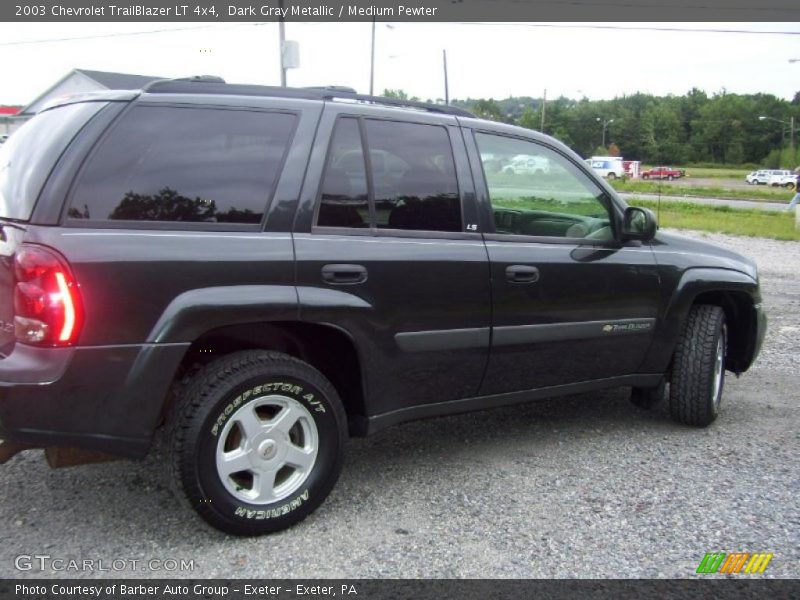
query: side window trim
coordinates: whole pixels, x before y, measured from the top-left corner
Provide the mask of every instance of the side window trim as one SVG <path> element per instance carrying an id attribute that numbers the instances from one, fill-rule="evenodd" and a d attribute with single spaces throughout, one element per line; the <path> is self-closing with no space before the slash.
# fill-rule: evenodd
<path id="1" fill-rule="evenodd" d="M 473 167 L 477 178 L 481 180 L 482 185 L 476 185 L 484 197 L 478 202 L 486 227 L 484 232 L 488 239 L 499 241 L 576 245 L 576 241 L 583 240 L 589 242 L 583 238 L 544 236 L 525 234 L 513 234 L 497 233 L 489 186 L 476 135 L 483 134 L 535 144 L 556 154 L 573 166 L 584 177 L 595 184 L 584 164 L 575 161 L 558 149 L 541 140 L 483 128 L 463 127 L 469 130 L 470 145 L 474 153 L 477 165 Z M 602 194 L 598 199 L 611 216 L 610 223 L 614 236 L 613 240 L 591 240 L 592 244 L 616 244 L 618 237 L 618 224 L 621 217 L 621 210 L 603 187 L 598 185 Z"/>
<path id="2" fill-rule="evenodd" d="M 374 177 L 371 153 L 365 119 L 363 115 L 359 115 L 358 119 L 358 123 L 364 161 L 365 162 L 367 189 L 369 217 L 370 218 L 369 231 L 375 236 L 378 230 L 377 225 L 377 212 L 375 204 L 375 196 Z"/>

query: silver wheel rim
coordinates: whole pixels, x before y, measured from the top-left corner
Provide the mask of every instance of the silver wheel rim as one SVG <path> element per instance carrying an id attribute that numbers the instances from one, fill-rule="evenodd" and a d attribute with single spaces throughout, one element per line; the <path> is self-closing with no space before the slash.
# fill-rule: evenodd
<path id="1" fill-rule="evenodd" d="M 723 325 L 717 344 L 714 366 L 714 378 L 713 399 L 714 407 L 718 408 L 720 404 L 724 372 L 724 367 L 726 340 L 726 326 Z"/>
<path id="2" fill-rule="evenodd" d="M 226 489 L 236 498 L 248 503 L 262 505 L 278 502 L 291 495 L 303 485 L 313 469 L 319 449 L 319 437 L 317 428 L 311 413 L 299 402 L 292 398 L 280 395 L 270 395 L 258 398 L 241 407 L 230 416 L 218 439 L 216 454 L 217 473 Z"/>

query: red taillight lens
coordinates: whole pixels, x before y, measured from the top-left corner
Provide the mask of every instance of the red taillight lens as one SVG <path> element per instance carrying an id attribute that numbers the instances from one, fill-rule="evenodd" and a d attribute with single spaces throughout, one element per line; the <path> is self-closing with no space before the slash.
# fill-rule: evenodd
<path id="1" fill-rule="evenodd" d="M 14 271 L 16 285 L 14 295 L 16 337 L 18 341 L 30 344 L 46 346 L 67 346 L 75 343 L 82 323 L 82 307 L 77 284 L 67 263 L 53 251 L 43 247 L 23 244 L 15 256 Z"/>

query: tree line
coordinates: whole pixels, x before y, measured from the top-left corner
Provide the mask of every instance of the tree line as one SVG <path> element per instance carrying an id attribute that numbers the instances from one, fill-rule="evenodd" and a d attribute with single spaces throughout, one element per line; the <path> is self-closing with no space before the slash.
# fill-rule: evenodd
<path id="1" fill-rule="evenodd" d="M 673 164 L 702 163 L 759 166 L 770 168 L 793 168 L 800 164 L 800 152 L 791 149 L 789 121 L 794 116 L 796 129 L 800 129 L 800 91 L 789 102 L 770 94 L 736 94 L 723 91 L 710 96 L 704 91 L 694 88 L 682 96 L 657 96 L 639 93 L 606 100 L 572 99 L 564 96 L 544 102 L 544 125 L 542 129 L 542 98 L 526 97 L 512 97 L 500 100 L 478 99 L 453 100 L 451 104 L 468 110 L 480 117 L 542 131 L 557 138 L 583 156 L 619 151 L 624 158 L 652 164 Z M 412 99 L 401 90 L 385 90 L 384 94 L 395 98 Z M 606 147 L 602 146 L 603 124 L 611 121 L 606 127 Z M 795 145 L 800 145 L 800 131 L 795 131 Z"/>

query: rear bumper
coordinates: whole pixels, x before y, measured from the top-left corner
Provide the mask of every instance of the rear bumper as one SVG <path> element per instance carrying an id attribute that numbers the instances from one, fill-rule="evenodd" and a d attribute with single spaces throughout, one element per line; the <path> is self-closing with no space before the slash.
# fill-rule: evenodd
<path id="1" fill-rule="evenodd" d="M 12 353 L 0 362 L 0 438 L 34 446 L 67 446 L 132 457 L 144 456 L 149 448 L 153 433 L 160 421 L 166 395 L 177 368 L 189 344 L 163 344 L 62 348 L 36 348 L 17 343 Z"/>

